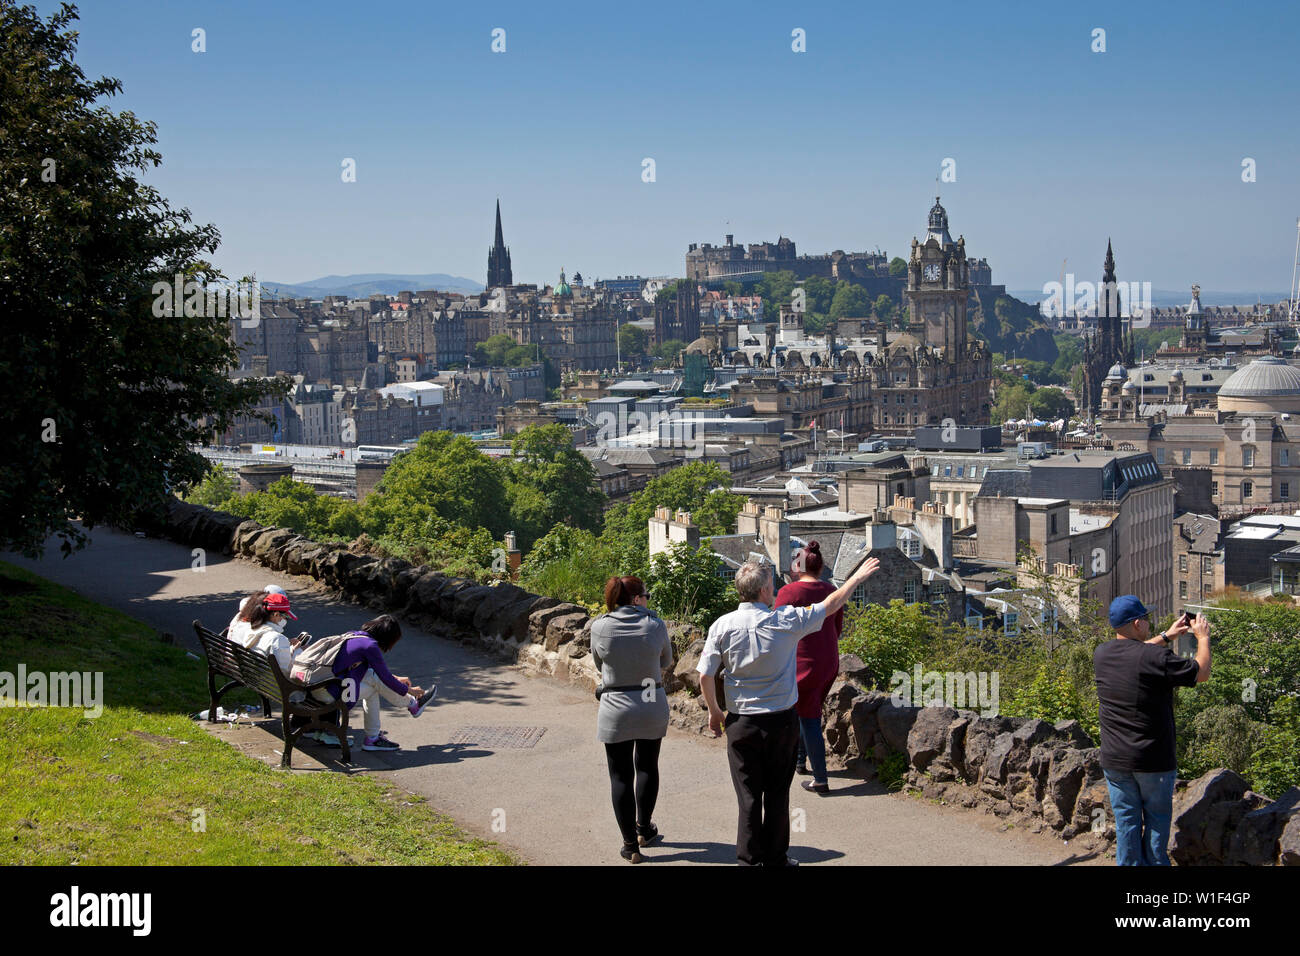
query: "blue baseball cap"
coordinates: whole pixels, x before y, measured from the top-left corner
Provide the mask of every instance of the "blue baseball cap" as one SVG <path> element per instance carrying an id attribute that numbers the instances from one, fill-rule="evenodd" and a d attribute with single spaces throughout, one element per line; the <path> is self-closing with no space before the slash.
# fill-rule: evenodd
<path id="1" fill-rule="evenodd" d="M 1113 600 L 1109 608 L 1109 622 L 1111 627 L 1117 629 L 1135 620 L 1145 617 L 1151 613 L 1135 595 L 1124 595 Z"/>

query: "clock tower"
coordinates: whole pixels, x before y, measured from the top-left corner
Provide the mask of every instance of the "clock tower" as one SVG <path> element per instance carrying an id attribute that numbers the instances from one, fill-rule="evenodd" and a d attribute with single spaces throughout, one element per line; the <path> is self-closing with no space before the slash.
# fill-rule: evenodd
<path id="1" fill-rule="evenodd" d="M 912 240 L 906 294 L 909 310 L 909 331 L 924 344 L 940 350 L 947 361 L 959 361 L 967 350 L 967 303 L 969 295 L 969 277 L 964 238 L 953 241 L 949 233 L 947 213 L 937 198 L 929 214 L 927 233 L 925 241 Z"/>

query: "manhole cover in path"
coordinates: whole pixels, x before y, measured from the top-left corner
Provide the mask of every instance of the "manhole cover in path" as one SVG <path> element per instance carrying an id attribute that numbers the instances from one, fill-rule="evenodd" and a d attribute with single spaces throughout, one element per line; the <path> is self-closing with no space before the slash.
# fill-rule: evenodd
<path id="1" fill-rule="evenodd" d="M 511 749 L 528 749 L 533 747 L 545 732 L 546 728 L 535 726 L 509 725 L 493 725 L 489 726 L 467 726 L 459 728 L 449 737 L 448 744 L 467 744 L 490 748 Z"/>

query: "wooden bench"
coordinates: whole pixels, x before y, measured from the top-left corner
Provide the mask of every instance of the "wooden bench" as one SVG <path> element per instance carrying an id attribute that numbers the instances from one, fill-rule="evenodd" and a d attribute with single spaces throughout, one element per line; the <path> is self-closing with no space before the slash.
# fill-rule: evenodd
<path id="1" fill-rule="evenodd" d="M 307 692 L 334 683 L 335 677 L 308 685 L 284 674 L 274 656 L 250 649 L 208 629 L 195 619 L 193 626 L 207 659 L 210 703 L 208 721 L 215 721 L 219 702 L 226 692 L 237 687 L 244 687 L 261 696 L 264 715 L 272 717 L 271 700 L 279 701 L 282 714 L 284 745 L 281 766 L 290 768 L 293 745 L 304 733 L 319 730 L 335 735 L 342 744 L 341 761 L 351 763 L 348 733 L 348 706 L 342 698 L 323 704 L 307 696 Z M 228 678 L 228 682 L 218 688 L 218 676 Z M 338 722 L 326 720 L 334 716 Z"/>

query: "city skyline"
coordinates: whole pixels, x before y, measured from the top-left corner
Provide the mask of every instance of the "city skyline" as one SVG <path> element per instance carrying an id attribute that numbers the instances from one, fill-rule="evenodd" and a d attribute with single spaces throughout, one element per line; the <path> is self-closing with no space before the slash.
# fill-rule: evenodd
<path id="1" fill-rule="evenodd" d="M 1299 136 L 1280 122 L 1295 91 L 1286 40 L 1300 13 L 1276 4 L 1246 18 L 1160 4 L 1138 12 L 1105 3 L 1086 12 L 978 10 L 940 3 L 923 22 L 903 11 L 721 11 L 675 8 L 648 25 L 642 14 L 502 8 L 488 13 L 400 5 L 383 20 L 338 2 L 315 5 L 311 13 L 239 3 L 200 13 L 129 3 L 81 9 L 79 63 L 89 76 L 118 76 L 126 89 L 109 103 L 157 123 L 163 165 L 149 176 L 168 198 L 223 233 L 215 262 L 228 273 L 297 283 L 330 274 L 442 272 L 482 280 L 498 197 L 517 282 L 553 283 L 562 266 L 590 280 L 624 274 L 677 275 L 690 242 L 796 240 L 801 252 L 882 250 L 905 258 L 937 190 L 972 255 L 990 260 L 995 281 L 1012 289 L 1038 289 L 1064 272 L 1095 281 L 1107 239 L 1114 240 L 1120 278 L 1168 289 L 1277 292 L 1290 286 L 1300 200 Z M 946 158 L 955 161 L 956 181 L 936 183 Z M 1095 28 L 1106 29 L 1106 52 L 1091 52 Z M 345 159 L 356 161 L 356 182 L 340 181 Z M 1243 160 L 1255 160 L 1257 181 L 1242 182 Z M 795 29 L 805 30 L 806 53 L 791 50 Z M 655 181 L 642 182 L 645 158 L 655 159 Z M 505 52 L 491 52 L 496 28 L 504 29 Z"/>

